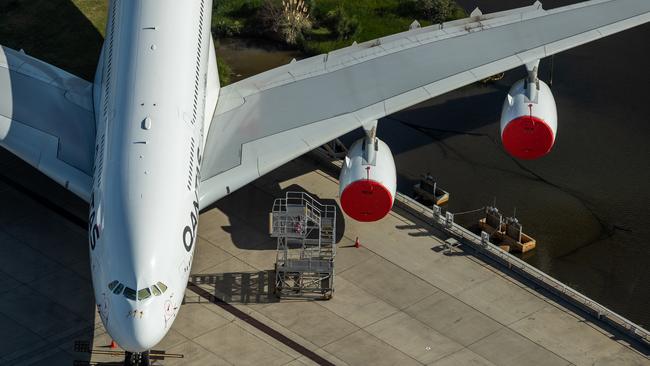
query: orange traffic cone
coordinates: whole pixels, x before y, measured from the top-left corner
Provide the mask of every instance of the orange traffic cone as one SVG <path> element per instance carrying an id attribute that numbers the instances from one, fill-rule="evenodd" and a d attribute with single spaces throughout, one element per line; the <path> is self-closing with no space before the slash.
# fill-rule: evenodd
<path id="1" fill-rule="evenodd" d="M 116 349 L 117 347 L 117 343 L 113 340 L 111 340 L 111 343 L 109 347 L 112 349 Z"/>
<path id="2" fill-rule="evenodd" d="M 357 236 L 354 244 L 355 249 L 356 248 L 360 248 L 361 245 L 358 237 Z"/>

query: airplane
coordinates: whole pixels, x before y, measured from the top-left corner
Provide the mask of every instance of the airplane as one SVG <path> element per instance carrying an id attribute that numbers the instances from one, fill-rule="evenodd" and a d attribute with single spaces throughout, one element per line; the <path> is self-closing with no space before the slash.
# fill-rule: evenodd
<path id="1" fill-rule="evenodd" d="M 453 90 L 510 69 L 525 66 L 527 75 L 512 87 L 503 105 L 500 127 L 504 149 L 519 159 L 541 158 L 552 149 L 557 131 L 557 110 L 551 90 L 537 75 L 540 59 L 650 21 L 650 0 L 593 0 L 545 11 L 539 1 L 526 7 L 484 15 L 478 8 L 464 19 L 414 29 L 291 63 L 221 88 L 211 30 L 212 0 L 112 0 L 108 6 L 107 28 L 94 82 L 89 82 L 21 52 L 0 46 L 0 145 L 89 203 L 88 234 L 93 287 L 98 312 L 109 335 L 126 351 L 125 364 L 149 364 L 148 353 L 168 332 L 181 306 L 191 268 L 198 232 L 199 212 L 221 198 L 291 160 L 359 127 L 366 135 L 351 146 L 342 168 L 340 179 L 340 205 L 350 218 L 366 222 L 380 220 L 391 210 L 396 190 L 395 164 L 389 147 L 376 137 L 378 119 Z"/>

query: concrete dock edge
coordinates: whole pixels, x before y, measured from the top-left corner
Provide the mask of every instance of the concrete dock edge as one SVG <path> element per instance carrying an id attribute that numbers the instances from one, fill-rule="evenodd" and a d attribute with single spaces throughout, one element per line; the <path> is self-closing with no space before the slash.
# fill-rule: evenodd
<path id="1" fill-rule="evenodd" d="M 628 338 L 632 346 L 650 358 L 650 332 L 639 325 L 624 317 L 549 275 L 511 254 L 493 245 L 484 245 L 480 236 L 455 223 L 449 225 L 444 215 L 436 216 L 432 207 L 428 207 L 397 191 L 395 199 L 395 205 L 428 224 L 433 226 L 472 248 L 479 254 L 500 265 L 500 269 L 509 271 L 538 286 L 589 316 L 599 326 L 609 326 Z M 319 148 L 312 151 L 310 155 L 316 160 L 329 166 L 334 171 L 341 171 L 341 161 L 329 156 L 325 149 Z"/>

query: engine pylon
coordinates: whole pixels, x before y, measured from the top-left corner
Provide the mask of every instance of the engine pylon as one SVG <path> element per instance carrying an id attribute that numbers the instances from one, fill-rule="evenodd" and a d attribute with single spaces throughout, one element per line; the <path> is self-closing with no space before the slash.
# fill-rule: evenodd
<path id="1" fill-rule="evenodd" d="M 506 151 L 511 155 L 517 158 L 527 160 L 539 158 L 549 153 L 554 145 L 557 128 L 557 111 L 555 101 L 550 88 L 538 78 L 539 60 L 526 65 L 528 77 L 514 84 L 507 96 L 503 106 L 500 125 L 502 142 Z"/>
<path id="2" fill-rule="evenodd" d="M 393 205 L 396 189 L 396 176 L 394 160 L 389 148 L 385 143 L 376 137 L 376 123 L 364 128 L 367 136 L 355 142 L 349 150 L 342 168 L 340 178 L 340 192 L 341 207 L 346 214 L 357 221 L 365 222 L 378 221 L 389 213 Z"/>

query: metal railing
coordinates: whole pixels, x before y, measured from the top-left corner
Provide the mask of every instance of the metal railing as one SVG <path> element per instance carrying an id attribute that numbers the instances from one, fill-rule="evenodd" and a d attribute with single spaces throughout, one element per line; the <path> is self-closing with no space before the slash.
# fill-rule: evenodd
<path id="1" fill-rule="evenodd" d="M 336 232 L 336 207 L 332 205 L 323 205 L 306 193 L 302 192 L 287 192 L 285 198 L 275 199 L 271 215 L 271 233 L 277 240 L 275 293 L 279 296 L 303 296 L 307 294 L 315 294 L 327 299 L 331 297 L 333 293 L 334 257 L 336 252 L 335 238 Z"/>
<path id="2" fill-rule="evenodd" d="M 308 194 L 303 192 L 287 192 L 285 197 L 276 199 L 274 202 L 272 210 L 272 225 L 271 232 L 276 235 L 292 235 L 295 237 L 306 237 L 310 229 L 322 227 L 322 219 L 326 219 L 335 220 L 336 214 L 335 206 L 321 204 Z M 305 220 L 298 222 L 293 217 L 285 214 L 290 212 L 290 208 L 297 208 L 299 207 L 305 210 L 300 212 L 300 216 L 304 216 Z M 333 237 L 337 236 L 334 230 Z"/>
<path id="3" fill-rule="evenodd" d="M 397 193 L 396 198 L 398 205 L 455 237 L 470 245 L 476 250 L 515 271 L 527 279 L 531 280 L 545 289 L 555 294 L 593 316 L 635 339 L 646 346 L 650 346 L 650 332 L 642 327 L 602 305 L 542 271 L 494 245 L 490 244 L 479 236 L 452 221 L 451 226 L 447 217 L 437 213 L 436 209 L 427 207 L 407 196 Z"/>
<path id="4" fill-rule="evenodd" d="M 443 215 L 440 209 L 436 207 L 428 207 L 403 194 L 396 192 L 395 204 L 403 209 L 466 243 L 482 254 L 504 265 L 522 276 L 584 311 L 630 337 L 646 347 L 650 347 L 650 332 L 642 327 L 611 310 L 540 270 L 496 246 L 491 245 L 472 232 L 453 222 L 453 215 Z M 317 149 L 312 152 L 313 156 L 322 161 L 331 164 L 335 169 L 340 169 L 342 165 L 341 160 L 332 160 L 325 151 Z"/>

